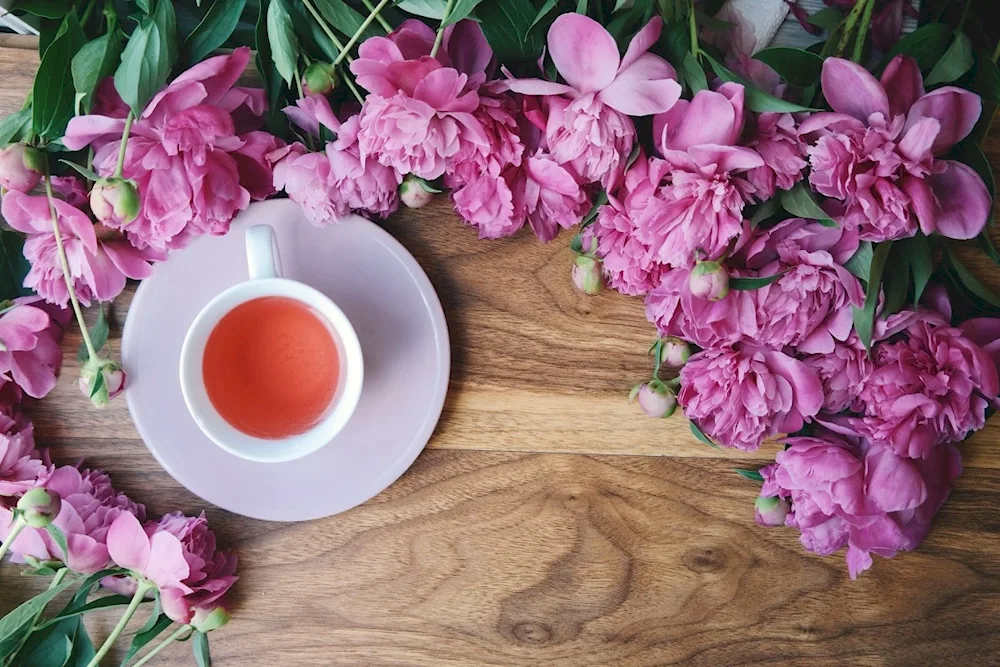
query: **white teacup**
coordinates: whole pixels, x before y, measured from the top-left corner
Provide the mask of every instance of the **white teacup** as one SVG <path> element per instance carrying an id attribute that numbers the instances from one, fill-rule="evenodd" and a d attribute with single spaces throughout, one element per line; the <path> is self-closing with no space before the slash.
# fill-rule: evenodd
<path id="1" fill-rule="evenodd" d="M 180 359 L 180 384 L 188 410 L 199 428 L 215 443 L 232 454 L 252 461 L 274 463 L 297 459 L 314 452 L 330 442 L 349 420 L 360 399 L 364 372 L 361 347 L 355 330 L 340 308 L 321 292 L 307 285 L 281 276 L 281 264 L 273 229 L 270 225 L 255 225 L 247 228 L 246 239 L 249 279 L 224 291 L 211 300 L 195 318 L 184 339 Z M 251 300 L 271 296 L 290 298 L 308 306 L 327 321 L 333 332 L 339 355 L 339 371 L 338 384 L 329 408 L 317 424 L 304 433 L 277 439 L 263 439 L 246 434 L 229 424 L 215 409 L 207 393 L 203 377 L 203 355 L 209 336 L 221 319 L 238 305 Z"/>

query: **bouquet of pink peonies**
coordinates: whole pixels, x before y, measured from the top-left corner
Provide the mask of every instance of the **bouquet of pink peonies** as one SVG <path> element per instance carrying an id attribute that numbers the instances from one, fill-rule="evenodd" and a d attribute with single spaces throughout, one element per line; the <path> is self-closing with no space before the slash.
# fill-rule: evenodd
<path id="1" fill-rule="evenodd" d="M 999 399 L 1000 298 L 963 266 L 955 247 L 971 239 L 1000 264 L 988 231 L 995 181 L 978 143 L 988 131 L 1000 94 L 999 52 L 976 50 L 965 32 L 969 0 L 954 27 L 923 15 L 918 30 L 901 38 L 903 0 L 829 0 L 818 15 L 788 4 L 817 42 L 808 48 L 760 47 L 748 18 L 719 0 L 546 1 L 516 0 L 323 0 L 63 2 L 45 3 L 39 72 L 23 109 L 0 121 L 4 309 L 0 315 L 0 390 L 12 423 L 0 471 L 4 546 L 60 587 L 93 571 L 63 615 L 41 622 L 46 592 L 14 634 L 0 634 L 8 665 L 58 627 L 67 633 L 97 582 L 118 593 L 130 611 L 153 594 L 158 611 L 137 639 L 181 621 L 169 642 L 193 630 L 207 653 L 201 621 L 232 581 L 235 560 L 218 555 L 204 520 L 171 515 L 144 525 L 142 508 L 114 493 L 103 474 L 53 466 L 37 455 L 17 406 L 24 395 L 41 399 L 56 382 L 61 331 L 74 316 L 83 332 L 81 390 L 99 408 L 124 390 L 128 376 L 108 350 L 103 305 L 201 235 L 222 235 L 250 201 L 287 195 L 316 226 L 333 225 L 352 212 L 377 220 L 447 190 L 458 217 L 485 240 L 513 235 L 526 226 L 544 243 L 573 227 L 571 280 L 588 295 L 608 287 L 641 298 L 656 330 L 653 376 L 630 395 L 650 417 L 670 417 L 680 405 L 698 440 L 750 452 L 770 438 L 785 441 L 774 465 L 740 473 L 761 483 L 757 522 L 797 527 L 807 549 L 825 555 L 846 547 L 851 575 L 920 543 L 962 466 L 956 444 L 981 427 Z M 238 85 L 253 55 L 263 88 Z M 82 493 L 89 519 L 60 519 Z M 84 326 L 83 306 L 98 310 L 94 328 Z"/>

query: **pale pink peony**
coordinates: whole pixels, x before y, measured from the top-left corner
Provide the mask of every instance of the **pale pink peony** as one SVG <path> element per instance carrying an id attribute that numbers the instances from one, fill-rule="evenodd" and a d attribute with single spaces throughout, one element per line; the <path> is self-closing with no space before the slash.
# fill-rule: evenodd
<path id="1" fill-rule="evenodd" d="M 327 144 L 326 153 L 331 165 L 331 176 L 333 187 L 337 189 L 352 210 L 385 219 L 399 207 L 398 187 L 402 181 L 402 175 L 394 169 L 383 165 L 374 160 L 365 159 L 360 153 L 358 140 L 359 132 L 359 117 L 354 115 L 341 125 L 336 140 Z"/>
<path id="2" fill-rule="evenodd" d="M 146 509 L 114 490 L 108 477 L 104 472 L 96 470 L 79 470 L 73 466 L 63 466 L 55 469 L 45 483 L 46 488 L 59 495 L 62 501 L 61 510 L 53 523 L 66 537 L 69 553 L 65 554 L 45 529 L 26 528 L 12 543 L 12 551 L 20 556 L 30 556 L 39 560 L 53 560 L 62 561 L 75 572 L 94 573 L 109 565 L 109 531 L 113 523 L 122 516 L 129 516 L 134 521 L 144 520 Z M 8 510 L 0 509 L 0 539 L 5 537 L 10 528 L 11 516 Z"/>
<path id="3" fill-rule="evenodd" d="M 0 408 L 0 507 L 4 506 L 4 499 L 19 495 L 44 482 L 52 468 L 44 463 L 35 447 L 32 423 L 16 406 Z"/>
<path id="4" fill-rule="evenodd" d="M 42 398 L 54 388 L 62 362 L 62 353 L 60 346 L 66 321 L 64 312 L 53 310 L 54 316 L 37 297 L 21 297 L 0 314 L 0 340 L 3 344 L 0 350 L 0 385 L 16 399 L 20 399 L 21 391 L 35 398 Z M 13 193 L 8 193 L 6 200 Z"/>
<path id="5" fill-rule="evenodd" d="M 188 595 L 192 590 L 183 583 L 192 572 L 184 552 L 184 548 L 178 536 L 169 531 L 161 529 L 159 525 L 151 523 L 144 528 L 142 522 L 133 514 L 121 513 L 111 524 L 107 532 L 107 549 L 111 559 L 115 564 L 140 576 L 159 589 L 161 598 L 167 590 L 175 588 Z M 119 592 L 134 591 L 136 587 L 134 578 L 106 579 L 103 583 L 108 587 Z"/>
<path id="6" fill-rule="evenodd" d="M 95 301 L 111 301 L 124 289 L 127 278 L 142 279 L 151 274 L 151 262 L 165 260 L 165 254 L 150 248 L 138 249 L 129 244 L 117 231 L 103 225 L 94 225 L 85 213 L 64 201 L 56 199 L 53 203 L 77 298 L 86 306 Z M 43 196 L 31 196 L 12 191 L 2 200 L 2 214 L 12 228 L 29 235 L 22 251 L 32 266 L 25 279 L 25 285 L 50 302 L 65 307 L 70 299 L 56 245 L 48 199 Z"/>
<path id="7" fill-rule="evenodd" d="M 819 412 L 823 402 L 822 386 L 817 377 L 801 362 L 776 350 L 744 344 L 737 348 L 707 349 L 692 355 L 680 372 L 681 388 L 678 398 L 686 416 L 711 438 L 722 445 L 748 451 L 756 450 L 767 436 L 798 431 Z"/>
<path id="8" fill-rule="evenodd" d="M 494 239 L 512 235 L 524 226 L 525 219 L 522 215 L 515 217 L 514 196 L 509 183 L 501 176 L 499 163 L 492 163 L 488 170 L 456 185 L 451 195 L 455 210 L 464 221 L 478 230 L 480 239 Z M 511 170 L 516 171 L 516 167 Z"/>
<path id="9" fill-rule="evenodd" d="M 565 229 L 579 223 L 589 205 L 587 194 L 570 172 L 542 151 L 524 159 L 516 174 L 510 180 L 516 219 L 526 219 L 535 235 L 543 242 L 553 240 L 560 228 Z"/>
<path id="10" fill-rule="evenodd" d="M 920 70 L 912 57 L 898 56 L 892 60 L 879 81 L 860 65 L 838 58 L 828 58 L 823 64 L 822 83 L 824 94 L 834 112 L 813 114 L 800 125 L 800 134 L 810 139 L 810 183 L 817 192 L 843 202 L 833 213 L 846 228 L 859 230 L 862 238 L 878 241 L 914 236 L 918 228 L 926 234 L 936 233 L 953 238 L 968 239 L 980 234 L 993 205 L 985 185 L 973 169 L 961 163 L 939 158 L 970 133 L 981 113 L 981 98 L 968 91 L 948 85 L 925 94 Z"/>
<path id="11" fill-rule="evenodd" d="M 553 159 L 564 166 L 570 167 L 583 183 L 600 182 L 605 188 L 612 187 L 618 183 L 624 170 L 625 162 L 633 147 L 635 140 L 635 128 L 630 117 L 602 103 L 592 93 L 572 100 L 560 97 L 548 98 L 546 141 Z"/>

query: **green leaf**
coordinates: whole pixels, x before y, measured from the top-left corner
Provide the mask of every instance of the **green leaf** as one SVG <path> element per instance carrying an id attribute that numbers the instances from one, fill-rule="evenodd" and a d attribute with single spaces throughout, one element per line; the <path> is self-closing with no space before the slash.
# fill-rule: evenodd
<path id="1" fill-rule="evenodd" d="M 105 387 L 104 373 L 97 373 L 95 377 L 94 383 L 91 389 L 89 397 L 91 399 L 98 395 L 101 390 Z"/>
<path id="2" fill-rule="evenodd" d="M 99 352 L 103 348 L 107 341 L 109 336 L 109 325 L 107 321 L 103 304 L 98 303 L 98 318 L 94 325 L 90 330 L 90 337 L 95 349 Z M 78 361 L 82 363 L 86 362 L 89 358 L 89 352 L 85 343 L 81 343 L 77 356 Z"/>
<path id="3" fill-rule="evenodd" d="M 352 36 L 361 26 L 366 18 L 347 4 L 341 0 L 315 0 L 314 4 L 323 17 L 336 29 L 348 37 Z M 361 34 L 365 38 L 378 35 L 373 23 Z"/>
<path id="4" fill-rule="evenodd" d="M 60 162 L 68 166 L 76 171 L 85 178 L 90 181 L 96 182 L 102 178 L 99 174 L 83 166 L 69 160 L 61 159 Z"/>
<path id="5" fill-rule="evenodd" d="M 985 50 L 978 50 L 977 55 L 977 68 L 972 88 L 984 99 L 996 103 L 1000 103 L 1000 69 Z"/>
<path id="6" fill-rule="evenodd" d="M 62 633 L 54 633 L 43 642 L 37 645 L 22 660 L 20 654 L 17 659 L 18 663 L 32 667 L 64 667 L 70 660 L 73 650 L 73 643 L 70 637 Z"/>
<path id="7" fill-rule="evenodd" d="M 743 278 L 738 277 L 730 278 L 728 286 L 732 289 L 744 291 L 755 290 L 775 282 L 783 276 L 785 272 L 782 272 L 771 276 Z"/>
<path id="8" fill-rule="evenodd" d="M 603 188 L 597 192 L 594 198 L 590 209 L 586 215 L 581 219 L 581 228 L 588 226 L 596 219 L 600 211 L 601 207 L 608 203 L 608 197 L 607 193 Z"/>
<path id="9" fill-rule="evenodd" d="M 176 64 L 179 53 L 178 37 L 175 11 L 172 0 L 157 0 L 155 9 L 152 15 L 153 24 L 158 28 L 162 40 L 167 61 L 167 74 Z"/>
<path id="10" fill-rule="evenodd" d="M 269 7 L 268 0 L 261 0 L 255 30 L 255 39 L 256 53 L 255 60 L 256 68 L 261 75 L 268 100 L 267 112 L 267 129 L 277 135 L 288 127 L 281 110 L 283 104 L 281 103 L 282 95 L 286 88 L 276 69 L 271 65 L 272 59 L 267 31 L 266 18 Z"/>
<path id="11" fill-rule="evenodd" d="M 67 667 L 87 667 L 96 654 L 94 646 L 81 619 L 77 618 L 75 621 L 76 625 L 73 642 L 73 653 Z"/>
<path id="12" fill-rule="evenodd" d="M 841 23 L 844 19 L 844 14 L 839 10 L 834 7 L 826 7 L 814 13 L 808 17 L 807 21 L 813 25 L 817 26 L 828 32 L 833 32 Z"/>
<path id="13" fill-rule="evenodd" d="M 967 35 L 961 31 L 956 31 L 951 45 L 925 78 L 924 85 L 931 86 L 954 81 L 970 70 L 973 65 L 973 51 L 971 43 Z"/>
<path id="14" fill-rule="evenodd" d="M 66 536 L 59 527 L 54 524 L 49 524 L 46 528 L 46 530 L 62 551 L 65 557 L 69 552 Z"/>
<path id="15" fill-rule="evenodd" d="M 193 637 L 194 641 L 192 646 L 194 654 L 198 667 L 211 667 L 212 663 L 209 650 L 209 643 L 207 634 L 196 630 Z"/>
<path id="16" fill-rule="evenodd" d="M 795 86 L 804 88 L 814 83 L 819 79 L 823 64 L 823 59 L 816 54 L 800 49 L 789 47 L 776 46 L 764 49 L 754 54 L 753 58 L 767 64 L 773 69 L 788 83 Z"/>
<path id="17" fill-rule="evenodd" d="M 780 200 L 777 198 L 772 198 L 753 207 L 750 219 L 751 227 L 756 228 L 762 223 L 777 213 L 780 208 Z M 750 213 L 749 209 L 747 212 Z"/>
<path id="18" fill-rule="evenodd" d="M 956 149 L 956 158 L 970 167 L 980 176 L 990 193 L 991 199 L 995 199 L 996 195 L 996 185 L 991 164 L 978 143 L 972 140 L 965 140 Z"/>
<path id="19" fill-rule="evenodd" d="M 161 613 L 151 617 L 152 624 L 142 629 L 134 636 L 130 645 L 121 663 L 121 667 L 125 667 L 125 665 L 147 645 L 171 625 L 174 622 L 165 614 Z"/>
<path id="20" fill-rule="evenodd" d="M 71 11 L 64 19 L 55 37 L 43 55 L 32 87 L 32 127 L 35 133 L 43 138 L 54 139 L 62 136 L 69 120 L 73 116 L 75 94 L 72 80 L 71 67 L 73 58 L 86 41 L 86 37 L 75 13 Z"/>
<path id="21" fill-rule="evenodd" d="M 533 29 L 542 19 L 558 5 L 558 0 L 546 0 L 538 11 L 530 25 L 529 30 Z"/>
<path id="22" fill-rule="evenodd" d="M 30 126 L 32 118 L 32 110 L 30 107 L 16 112 L 9 115 L 0 120 L 0 146 L 9 143 L 19 141 Z"/>
<path id="23" fill-rule="evenodd" d="M 818 111 L 815 109 L 790 102 L 774 96 L 761 90 L 748 81 L 737 75 L 706 53 L 701 54 L 707 59 L 718 77 L 726 82 L 736 82 L 742 84 L 745 90 L 745 104 L 748 109 L 755 112 L 789 112 Z"/>
<path id="24" fill-rule="evenodd" d="M 576 13 L 586 15 L 587 13 L 588 0 L 577 0 L 576 9 Z"/>
<path id="25" fill-rule="evenodd" d="M 14 3 L 15 9 L 35 16 L 52 19 L 62 19 L 72 7 L 70 0 L 18 0 Z"/>
<path id="26" fill-rule="evenodd" d="M 721 447 L 713 441 L 705 434 L 701 430 L 694 422 L 689 420 L 690 429 L 695 437 L 697 439 L 701 442 L 717 449 L 721 449 Z"/>
<path id="27" fill-rule="evenodd" d="M 906 241 L 906 248 L 914 289 L 914 305 L 918 304 L 933 272 L 933 260 L 930 246 L 927 238 L 921 232 Z"/>
<path id="28" fill-rule="evenodd" d="M 1000 308 L 1000 296 L 997 296 L 994 292 L 984 285 L 971 273 L 949 249 L 947 253 L 950 267 L 958 279 L 966 288 L 971 293 L 992 306 Z"/>
<path id="29" fill-rule="evenodd" d="M 286 0 L 271 0 L 267 12 L 267 33 L 273 62 L 277 70 L 286 84 L 291 86 L 296 69 L 299 49 L 290 14 L 286 5 Z"/>
<path id="30" fill-rule="evenodd" d="M 734 468 L 734 471 L 741 476 L 752 481 L 763 483 L 764 479 L 758 470 Z"/>
<path id="31" fill-rule="evenodd" d="M 442 24 L 442 26 L 450 25 L 469 17 L 482 0 L 456 0 L 454 5 L 446 20 Z"/>
<path id="32" fill-rule="evenodd" d="M 874 73 L 878 77 L 896 55 L 905 54 L 914 58 L 922 71 L 926 71 L 935 65 L 942 57 L 952 40 L 954 32 L 947 24 L 939 23 L 928 23 L 902 38 L 889 50 Z"/>
<path id="33" fill-rule="evenodd" d="M 85 614 L 91 611 L 119 606 L 124 606 L 130 604 L 132 597 L 114 594 L 102 597 L 96 599 L 83 605 L 83 606 L 70 611 L 63 612 L 47 620 L 38 627 L 44 628 L 67 619 L 70 619 Z M 142 600 L 141 604 L 149 602 L 151 600 Z"/>
<path id="34" fill-rule="evenodd" d="M 0 230 L 0 300 L 12 300 L 18 297 L 32 294 L 31 290 L 24 287 L 23 282 L 25 277 L 30 269 L 30 265 L 23 255 L 23 250 L 24 239 L 19 233 L 7 230 Z"/>
<path id="35" fill-rule="evenodd" d="M 686 52 L 680 62 L 680 73 L 685 83 L 689 88 L 693 94 L 708 88 L 708 82 L 703 68 L 694 55 L 690 52 Z"/>
<path id="36" fill-rule="evenodd" d="M 85 44 L 73 58 L 71 66 L 72 76 L 75 90 L 80 100 L 79 108 L 85 113 L 90 110 L 92 96 L 99 82 L 104 78 L 113 74 L 121 57 L 122 47 L 120 32 L 115 25 L 110 27 L 110 31 Z"/>
<path id="37" fill-rule="evenodd" d="M 171 58 L 172 48 L 169 44 L 175 40 L 175 35 L 168 32 L 171 26 L 170 16 L 173 10 L 172 8 L 159 11 L 153 16 L 146 16 L 133 31 L 123 51 L 121 61 L 114 75 L 115 87 L 122 99 L 132 110 L 138 117 L 147 103 L 165 84 L 173 64 Z M 160 0 L 157 9 L 161 6 L 170 6 L 169 0 Z"/>
<path id="38" fill-rule="evenodd" d="M 120 568 L 107 568 L 91 575 L 81 583 L 77 591 L 66 606 L 60 611 L 60 615 L 81 607 L 86 604 L 86 600 L 92 589 L 102 578 L 122 574 L 126 572 Z"/>
<path id="39" fill-rule="evenodd" d="M 893 261 L 888 272 L 884 272 L 885 298 L 880 316 L 883 320 L 900 311 L 905 303 L 910 283 L 910 275 L 909 256 L 897 243 L 894 247 L 891 257 Z"/>
<path id="40" fill-rule="evenodd" d="M 984 229 L 976 239 L 977 243 L 983 251 L 986 254 L 1000 267 L 1000 255 L 991 238 L 987 229 Z"/>
<path id="41" fill-rule="evenodd" d="M 861 280 L 867 281 L 870 274 L 874 250 L 871 241 L 861 241 L 858 249 L 845 265 L 850 272 Z"/>
<path id="42" fill-rule="evenodd" d="M 878 303 L 881 286 L 882 275 L 893 245 L 890 241 L 877 244 L 874 249 L 867 281 L 867 290 L 863 308 L 852 307 L 854 324 L 859 337 L 866 349 L 870 349 L 874 329 L 875 311 Z"/>
<path id="43" fill-rule="evenodd" d="M 825 226 L 837 226 L 813 198 L 813 196 L 804 181 L 800 181 L 790 190 L 781 192 L 781 205 L 786 211 L 794 216 L 820 221 Z"/>
<path id="44" fill-rule="evenodd" d="M 395 5 L 401 10 L 407 13 L 414 15 L 432 19 L 439 21 L 443 19 L 447 6 L 447 0 L 403 0 Z"/>
<path id="45" fill-rule="evenodd" d="M 69 586 L 74 581 L 65 579 L 63 582 L 38 594 L 10 612 L 0 620 L 0 660 L 7 658 L 20 643 L 25 634 L 29 632 L 34 619 L 42 612 L 49 602 Z"/>
<path id="46" fill-rule="evenodd" d="M 489 44 L 495 53 L 497 60 L 516 70 L 516 66 L 520 64 L 530 68 L 542 52 L 543 44 L 541 36 L 530 30 L 536 13 L 531 0 L 492 0 L 477 7 L 477 14 L 481 21 L 481 26 Z"/>
<path id="47" fill-rule="evenodd" d="M 159 622 L 162 611 L 162 605 L 159 591 L 155 590 L 153 595 L 154 607 L 145 624 L 137 631 L 138 633 L 147 632 L 153 629 L 157 624 Z"/>
<path id="48" fill-rule="evenodd" d="M 221 47 L 233 33 L 246 6 L 247 0 L 215 0 L 202 20 L 188 36 L 184 43 L 183 51 L 185 64 L 193 64 L 199 62 L 215 49 Z"/>

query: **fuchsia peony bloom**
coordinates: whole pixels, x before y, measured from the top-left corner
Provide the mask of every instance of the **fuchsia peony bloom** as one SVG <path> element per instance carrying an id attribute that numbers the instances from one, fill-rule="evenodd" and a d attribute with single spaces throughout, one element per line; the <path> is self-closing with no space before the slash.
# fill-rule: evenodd
<path id="1" fill-rule="evenodd" d="M 32 423 L 15 407 L 0 409 L 0 507 L 4 506 L 3 499 L 19 495 L 45 481 L 51 471 L 51 466 L 46 465 L 40 458 L 39 452 L 35 448 Z"/>
<path id="2" fill-rule="evenodd" d="M 983 349 L 964 336 L 961 330 L 947 325 L 938 315 L 926 312 L 906 328 L 904 339 L 881 342 L 873 351 L 874 368 L 861 395 L 865 408 L 865 417 L 858 421 L 858 427 L 872 442 L 883 443 L 902 456 L 925 459 L 938 444 L 963 440 L 970 432 L 984 427 L 986 407 L 1000 394 L 1000 382 L 994 362 Z"/>
<path id="3" fill-rule="evenodd" d="M 810 137 L 811 184 L 817 192 L 843 202 L 833 212 L 847 229 L 857 229 L 863 239 L 879 241 L 913 236 L 919 227 L 927 235 L 935 232 L 952 238 L 967 239 L 977 236 L 983 228 L 993 205 L 987 188 L 975 171 L 960 162 L 938 159 L 955 144 L 969 134 L 981 114 L 981 100 L 976 94 L 949 85 L 925 94 L 920 70 L 912 57 L 896 56 L 887 67 L 880 82 L 861 66 L 840 58 L 828 58 L 823 64 L 822 83 L 824 94 L 834 113 L 815 113 L 800 125 L 800 134 Z"/>
<path id="4" fill-rule="evenodd" d="M 982 348 L 984 352 L 990 356 L 995 366 L 1000 370 L 1000 318 L 974 318 L 960 324 L 959 328 L 966 337 L 974 343 Z M 994 401 L 995 407 L 1000 407 L 1000 398 Z"/>
<path id="5" fill-rule="evenodd" d="M 681 388 L 678 398 L 686 416 L 706 434 L 722 445 L 748 451 L 758 449 L 765 437 L 798 431 L 819 412 L 823 402 L 822 386 L 814 374 L 801 362 L 779 351 L 743 344 L 742 347 L 704 350 L 691 356 L 680 372 Z"/>
<path id="6" fill-rule="evenodd" d="M 299 204 L 308 220 L 314 225 L 320 227 L 337 221 L 349 214 L 349 206 L 341 198 L 330 196 L 333 191 L 330 185 L 330 161 L 324 153 L 310 152 L 299 142 L 270 153 L 270 158 L 274 160 L 273 175 L 275 187 L 286 192 L 291 200 Z"/>
<path id="7" fill-rule="evenodd" d="M 678 101 L 681 91 L 674 71 L 667 61 L 647 52 L 660 36 L 663 21 L 656 16 L 633 37 L 624 56 L 620 57 L 615 39 L 597 22 L 578 13 L 561 14 L 552 24 L 548 33 L 549 55 L 566 84 L 534 79 L 511 79 L 506 84 L 517 93 L 547 96 L 546 142 L 555 161 L 573 169 L 583 183 L 601 182 L 605 187 L 613 187 L 620 178 L 635 140 L 635 129 L 629 116 L 643 116 L 666 112 Z"/>
<path id="8" fill-rule="evenodd" d="M 690 341 L 704 348 L 725 346 L 741 341 L 746 328 L 755 327 L 755 306 L 750 291 L 731 290 L 721 299 L 714 301 L 694 295 L 689 288 L 691 269 L 675 268 L 662 272 L 659 284 L 648 293 L 645 303 L 647 319 L 656 326 L 661 337 L 675 337 Z M 733 277 L 743 277 L 740 271 L 733 271 Z"/>
<path id="9" fill-rule="evenodd" d="M 824 397 L 823 410 L 828 413 L 835 414 L 848 409 L 857 412 L 863 411 L 865 405 L 860 396 L 874 367 L 863 344 L 854 332 L 844 342 L 836 341 L 832 351 L 806 355 L 801 358 L 802 362 L 816 374 L 823 386 Z"/>
<path id="10" fill-rule="evenodd" d="M 263 94 L 232 87 L 249 62 L 250 50 L 243 46 L 228 54 L 207 59 L 181 74 L 149 102 L 131 129 L 122 176 L 136 181 L 143 202 L 138 218 L 123 228 L 134 246 L 162 251 L 182 247 L 201 234 L 226 234 L 234 215 L 248 206 L 252 196 L 270 195 L 268 174 L 271 169 L 262 154 L 271 140 L 254 133 L 240 137 L 236 131 L 247 129 L 246 117 L 262 113 Z M 90 144 L 96 149 L 94 167 L 105 177 L 114 174 L 124 119 L 94 114 L 71 119 L 63 142 L 74 151 Z M 237 128 L 235 120 L 239 119 L 243 127 Z"/>
<path id="11" fill-rule="evenodd" d="M 871 566 L 873 553 L 890 559 L 898 552 L 914 550 L 928 534 L 932 519 L 948 495 L 951 484 L 961 473 L 961 459 L 953 445 L 940 445 L 927 459 L 915 460 L 901 457 L 889 449 L 862 441 L 852 445 L 832 434 L 821 437 L 800 437 L 786 439 L 787 449 L 776 454 L 776 463 L 763 469 L 764 482 L 760 495 L 791 498 L 792 508 L 784 522 L 801 530 L 801 541 L 805 549 L 826 556 L 847 545 L 846 559 L 852 580 Z"/>
<path id="12" fill-rule="evenodd" d="M 590 204 L 587 195 L 570 172 L 542 151 L 530 157 L 526 157 L 512 182 L 511 187 L 516 218 L 526 220 L 537 237 L 543 242 L 551 241 L 561 228 L 566 229 L 578 223 Z"/>
<path id="13" fill-rule="evenodd" d="M 22 297 L 17 300 L 0 315 L 0 387 L 12 386 L 15 396 L 20 399 L 20 390 L 35 398 L 43 398 L 56 385 L 56 378 L 62 363 L 62 352 L 59 344 L 63 335 L 63 326 L 67 321 L 62 311 L 53 311 L 57 315 L 51 315 L 38 298 Z M 13 193 L 8 193 L 4 200 L 9 199 Z"/>
<path id="14" fill-rule="evenodd" d="M 94 301 L 111 301 L 125 288 L 126 278 L 142 279 L 151 274 L 151 262 L 165 260 L 165 254 L 150 248 L 140 250 L 131 245 L 116 231 L 103 225 L 94 225 L 85 213 L 66 202 L 56 199 L 54 205 L 77 297 L 85 306 Z M 49 302 L 65 307 L 70 299 L 56 245 L 48 199 L 43 196 L 31 196 L 13 191 L 3 198 L 2 215 L 14 229 L 29 235 L 22 252 L 32 265 L 25 279 L 25 286 L 33 289 Z"/>
<path id="15" fill-rule="evenodd" d="M 59 495 L 62 501 L 61 509 L 53 524 L 59 528 L 66 537 L 69 553 L 65 554 L 45 529 L 26 528 L 12 543 L 13 552 L 22 556 L 30 556 L 39 560 L 59 560 L 78 573 L 95 573 L 109 564 L 110 528 L 123 515 L 137 522 L 145 517 L 145 509 L 114 490 L 107 475 L 99 470 L 79 470 L 73 466 L 63 466 L 56 469 L 45 483 L 45 487 Z M 0 540 L 7 535 L 12 519 L 10 510 L 0 509 Z"/>

